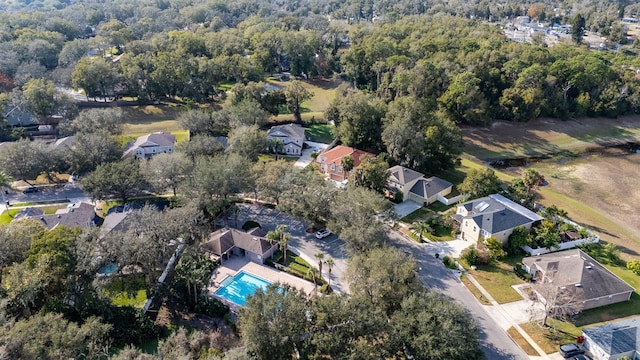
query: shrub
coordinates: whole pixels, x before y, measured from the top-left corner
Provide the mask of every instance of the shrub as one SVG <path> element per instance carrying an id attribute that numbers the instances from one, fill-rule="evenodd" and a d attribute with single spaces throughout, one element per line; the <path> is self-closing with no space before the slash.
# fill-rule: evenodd
<path id="1" fill-rule="evenodd" d="M 631 270 L 633 273 L 640 276 L 640 263 L 639 261 L 634 259 L 626 263 L 626 265 L 627 269 Z"/>
<path id="2" fill-rule="evenodd" d="M 443 264 L 448 268 L 453 269 L 457 269 L 457 267 L 454 260 L 450 257 L 448 256 L 444 256 L 442 260 L 443 260 Z"/>
<path id="3" fill-rule="evenodd" d="M 209 298 L 205 296 L 201 296 L 198 302 L 195 307 L 195 311 L 199 313 L 214 317 L 224 317 L 229 311 L 229 307 L 220 301 L 216 299 Z"/>
<path id="4" fill-rule="evenodd" d="M 403 193 L 400 191 L 399 191 L 395 193 L 394 198 L 394 202 L 399 203 L 401 203 L 403 200 Z"/>
<path id="5" fill-rule="evenodd" d="M 464 260 L 470 265 L 478 265 L 480 256 L 476 248 L 472 246 L 463 250 L 460 257 Z"/>
<path id="6" fill-rule="evenodd" d="M 246 221 L 242 226 L 242 229 L 246 231 L 257 227 L 260 228 L 261 228 L 260 224 L 254 221 L 248 220 L 250 221 Z"/>

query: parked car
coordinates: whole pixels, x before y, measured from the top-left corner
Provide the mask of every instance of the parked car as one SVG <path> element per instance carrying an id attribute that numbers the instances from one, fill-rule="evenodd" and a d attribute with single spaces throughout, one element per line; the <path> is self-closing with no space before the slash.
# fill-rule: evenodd
<path id="1" fill-rule="evenodd" d="M 331 235 L 331 233 L 330 231 L 326 229 L 321 229 L 323 230 L 320 230 L 315 233 L 315 237 L 318 239 L 321 239 L 327 237 Z"/>
<path id="2" fill-rule="evenodd" d="M 584 353 L 584 350 L 576 344 L 571 343 L 573 344 L 567 344 L 561 345 L 559 349 L 559 353 L 565 358 L 570 358 Z"/>
<path id="3" fill-rule="evenodd" d="M 37 187 L 33 186 L 29 186 L 31 187 L 28 187 L 22 191 L 23 193 L 24 194 L 37 192 L 38 191 Z"/>
<path id="4" fill-rule="evenodd" d="M 592 360 L 592 358 L 591 357 L 587 355 L 581 354 L 582 355 L 578 355 L 572 358 L 574 360 Z"/>

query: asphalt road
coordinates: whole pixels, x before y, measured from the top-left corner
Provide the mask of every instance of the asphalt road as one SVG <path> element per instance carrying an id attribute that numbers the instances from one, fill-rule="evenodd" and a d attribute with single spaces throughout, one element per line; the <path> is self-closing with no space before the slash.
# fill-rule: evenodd
<path id="1" fill-rule="evenodd" d="M 476 320 L 478 325 L 480 345 L 488 360 L 516 360 L 529 358 L 511 339 L 489 315 L 475 298 L 459 280 L 455 271 L 446 268 L 441 261 L 435 258 L 436 246 L 427 244 L 419 244 L 413 241 L 409 241 L 395 230 L 390 230 L 388 234 L 392 245 L 401 249 L 407 254 L 413 255 L 419 267 L 419 277 L 427 287 L 447 296 L 465 307 Z"/>
<path id="2" fill-rule="evenodd" d="M 80 188 L 79 183 L 67 183 L 62 186 L 44 186 L 38 187 L 38 192 L 23 194 L 22 192 L 22 188 L 10 191 L 8 195 L 0 196 L 1 201 L 0 206 L 0 212 L 6 208 L 4 201 L 8 201 L 12 205 L 17 203 L 34 202 L 53 201 L 57 200 L 74 202 L 87 201 L 91 201 Z"/>

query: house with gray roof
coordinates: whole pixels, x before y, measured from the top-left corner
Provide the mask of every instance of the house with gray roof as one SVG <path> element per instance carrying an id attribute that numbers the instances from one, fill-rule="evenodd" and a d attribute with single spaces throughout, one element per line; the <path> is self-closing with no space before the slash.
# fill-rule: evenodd
<path id="1" fill-rule="evenodd" d="M 625 357 L 634 360 L 640 359 L 640 316 L 636 316 L 631 318 L 594 327 L 585 329 L 583 331 L 585 349 L 591 354 L 594 360 L 616 360 Z"/>
<path id="2" fill-rule="evenodd" d="M 288 124 L 284 125 L 279 125 L 271 127 L 267 133 L 267 141 L 280 141 L 282 144 L 282 153 L 288 155 L 300 156 L 302 153 L 303 144 L 305 139 L 305 130 L 300 124 Z"/>
<path id="3" fill-rule="evenodd" d="M 458 205 L 456 212 L 453 218 L 460 223 L 461 238 L 464 240 L 475 242 L 493 237 L 505 244 L 509 236 L 517 226 L 524 226 L 528 231 L 534 225 L 540 222 L 543 218 L 532 211 L 498 194 L 493 194 L 485 197 L 469 201 Z"/>
<path id="4" fill-rule="evenodd" d="M 580 311 L 630 300 L 631 295 L 634 291 L 634 288 L 607 269 L 594 259 L 579 249 L 574 249 L 535 256 L 527 257 L 522 260 L 524 270 L 531 274 L 536 283 L 547 283 L 552 282 L 558 286 L 566 299 L 576 303 L 576 310 Z"/>
<path id="5" fill-rule="evenodd" d="M 433 177 L 425 178 L 424 174 L 402 166 L 397 165 L 390 168 L 389 170 L 388 188 L 390 193 L 402 192 L 403 196 L 403 201 L 411 200 L 424 205 L 428 205 L 436 201 L 439 196 L 445 196 L 451 193 L 453 184 L 438 177 Z"/>
<path id="6" fill-rule="evenodd" d="M 57 210 L 55 214 L 46 215 L 41 208 L 35 207 L 30 207 L 26 208 L 15 215 L 12 221 L 18 221 L 22 219 L 34 219 L 41 222 L 47 228 L 51 230 L 61 225 L 72 227 L 80 227 L 84 229 L 89 229 L 95 227 L 98 219 L 95 213 L 95 206 L 89 203 L 82 202 L 78 203 L 69 204 L 66 208 Z"/>
<path id="7" fill-rule="evenodd" d="M 252 261 L 261 264 L 268 258 L 272 256 L 277 249 L 277 244 L 273 244 L 265 238 L 266 232 L 259 228 L 252 229 L 246 232 L 231 228 L 225 227 L 214 232 L 209 235 L 209 240 L 202 245 L 204 249 L 218 256 L 223 260 L 228 259 L 234 255 L 248 258 Z"/>
<path id="8" fill-rule="evenodd" d="M 164 132 L 158 132 L 149 134 L 138 137 L 134 143 L 128 146 L 123 155 L 123 158 L 132 157 L 134 156 L 139 159 L 147 159 L 157 154 L 164 153 L 173 153 L 176 142 L 176 136 L 170 133 Z"/>

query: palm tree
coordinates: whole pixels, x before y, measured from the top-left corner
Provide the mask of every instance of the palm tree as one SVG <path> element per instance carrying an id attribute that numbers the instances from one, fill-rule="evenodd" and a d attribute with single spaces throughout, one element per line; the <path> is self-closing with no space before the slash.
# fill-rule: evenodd
<path id="1" fill-rule="evenodd" d="M 318 261 L 318 267 L 320 275 L 321 277 L 322 273 L 322 268 L 323 262 L 325 255 L 323 252 L 319 252 L 314 255 L 315 257 Z"/>
<path id="2" fill-rule="evenodd" d="M 4 188 L 10 188 L 13 181 L 13 179 L 5 173 L 2 171 L 0 171 L 0 189 L 2 192 L 3 198 L 3 202 L 6 203 L 5 190 Z"/>
<path id="3" fill-rule="evenodd" d="M 316 296 L 317 294 L 317 282 L 318 276 L 319 274 L 317 269 L 313 267 L 310 267 L 308 270 L 306 275 L 311 278 L 314 283 L 314 289 Z"/>
<path id="4" fill-rule="evenodd" d="M 423 235 L 425 232 L 428 233 L 432 233 L 433 229 L 432 228 L 427 221 L 420 221 L 420 222 L 412 224 L 410 228 L 410 230 L 412 230 L 418 233 L 420 237 L 420 242 L 424 242 Z"/>
<path id="5" fill-rule="evenodd" d="M 287 225 L 279 224 L 274 231 L 269 231 L 266 236 L 266 238 L 270 243 L 272 245 L 276 242 L 280 244 L 287 228 Z M 284 265 L 286 265 L 286 249 L 280 249 L 283 251 L 284 261 Z"/>
<path id="6" fill-rule="evenodd" d="M 290 233 L 283 232 L 280 239 L 279 244 L 282 250 L 284 258 L 284 262 L 286 265 L 287 261 L 287 255 L 288 243 L 291 237 Z"/>
<path id="7" fill-rule="evenodd" d="M 328 288 L 332 287 L 331 286 L 331 276 L 332 268 L 335 264 L 333 259 L 332 258 L 329 258 L 323 262 L 327 265 L 328 275 Z"/>

